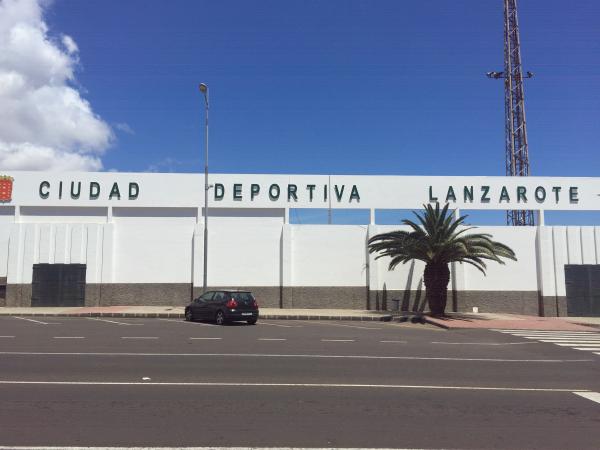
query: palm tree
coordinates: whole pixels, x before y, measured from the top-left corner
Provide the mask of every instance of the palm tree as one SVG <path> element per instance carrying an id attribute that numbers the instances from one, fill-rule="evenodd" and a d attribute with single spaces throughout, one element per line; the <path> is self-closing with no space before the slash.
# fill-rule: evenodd
<path id="1" fill-rule="evenodd" d="M 368 242 L 370 253 L 378 253 L 376 259 L 390 256 L 389 270 L 393 269 L 400 263 L 405 263 L 412 260 L 421 260 L 426 264 L 424 272 L 424 281 L 426 289 L 426 297 L 432 315 L 443 315 L 445 311 L 450 273 L 448 264 L 452 262 L 466 263 L 474 266 L 485 275 L 487 266 L 483 260 L 492 260 L 504 265 L 500 258 L 516 259 L 515 253 L 508 246 L 492 240 L 490 234 L 464 234 L 475 227 L 460 228 L 467 216 L 456 219 L 448 211 L 448 203 L 441 209 L 437 202 L 435 208 L 431 205 L 424 205 L 425 211 L 422 215 L 414 212 L 419 224 L 407 219 L 401 222 L 410 227 L 412 231 L 396 231 L 375 235 Z"/>

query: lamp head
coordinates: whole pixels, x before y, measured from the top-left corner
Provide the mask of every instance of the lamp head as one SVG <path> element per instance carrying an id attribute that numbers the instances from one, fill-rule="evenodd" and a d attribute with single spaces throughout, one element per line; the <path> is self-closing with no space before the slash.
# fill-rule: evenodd
<path id="1" fill-rule="evenodd" d="M 199 88 L 200 91 L 205 94 L 208 90 L 208 86 L 204 83 L 200 83 Z"/>

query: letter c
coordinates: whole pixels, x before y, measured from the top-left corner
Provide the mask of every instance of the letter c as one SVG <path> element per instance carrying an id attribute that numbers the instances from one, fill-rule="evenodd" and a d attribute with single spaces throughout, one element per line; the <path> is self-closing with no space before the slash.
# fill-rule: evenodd
<path id="1" fill-rule="evenodd" d="M 49 193 L 50 183 L 47 181 L 43 181 L 40 183 L 39 190 L 39 194 L 42 199 L 46 199 L 49 197 Z M 45 192 L 44 189 L 47 189 Z"/>

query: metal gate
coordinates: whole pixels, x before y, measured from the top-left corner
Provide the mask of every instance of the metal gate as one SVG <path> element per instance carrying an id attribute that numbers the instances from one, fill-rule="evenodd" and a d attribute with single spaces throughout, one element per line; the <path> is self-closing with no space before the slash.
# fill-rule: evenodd
<path id="1" fill-rule="evenodd" d="M 85 302 L 86 264 L 33 264 L 32 297 L 31 306 L 35 307 L 38 306 L 84 306 Z"/>
<path id="2" fill-rule="evenodd" d="M 565 276 L 567 303 L 567 312 L 568 316 L 587 316 L 600 317 L 600 265 L 565 265 Z"/>

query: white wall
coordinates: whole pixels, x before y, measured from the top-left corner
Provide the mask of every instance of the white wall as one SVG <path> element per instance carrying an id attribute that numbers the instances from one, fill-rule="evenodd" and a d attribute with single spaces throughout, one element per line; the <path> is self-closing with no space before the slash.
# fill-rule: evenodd
<path id="1" fill-rule="evenodd" d="M 554 226 L 556 227 L 542 227 L 539 238 L 540 256 L 538 260 L 540 267 L 542 293 L 546 296 L 551 295 L 566 296 L 564 266 L 568 264 L 600 264 L 600 227 Z"/>
<path id="2" fill-rule="evenodd" d="M 14 207 L 8 207 L 4 206 L 0 208 L 0 277 L 6 277 L 8 272 L 9 250 L 10 227 L 14 220 Z"/>
<path id="3" fill-rule="evenodd" d="M 191 283 L 202 286 L 202 221 L 197 208 L 94 208 L 85 211 L 81 208 L 23 208 L 24 214 L 15 216 L 14 207 L 0 207 L 0 277 L 7 276 L 9 283 L 31 283 L 32 265 L 38 263 L 87 263 L 87 282 L 94 283 Z M 421 281 L 424 265 L 420 262 L 401 265 L 391 272 L 387 270 L 388 260 L 367 258 L 366 243 L 368 236 L 401 228 L 396 226 L 316 225 L 286 225 L 282 209 L 262 210 L 213 210 L 209 219 L 209 286 L 366 286 L 368 277 L 371 290 L 417 290 Z M 565 296 L 564 264 L 600 264 L 600 227 L 556 227 L 481 227 L 476 231 L 492 234 L 494 239 L 506 244 L 516 251 L 518 262 L 506 261 L 506 266 L 489 261 L 487 278 L 468 265 L 455 265 L 452 284 L 459 290 L 492 291 L 541 291 L 544 296 Z"/>
<path id="4" fill-rule="evenodd" d="M 259 286 L 280 286 L 281 237 L 282 233 L 283 217 L 279 216 L 239 217 L 209 217 L 208 228 L 209 232 L 208 245 L 208 278 L 210 286 L 238 286 L 242 287 Z M 203 254 L 200 250 L 196 256 L 201 264 Z M 201 286 L 203 281 L 200 274 L 195 284 Z M 202 239 L 203 230 L 199 230 L 198 238 Z"/>
<path id="5" fill-rule="evenodd" d="M 366 286 L 366 227 L 350 225 L 294 225 L 292 229 L 291 237 L 292 241 L 292 273 L 291 286 Z"/>
<path id="6" fill-rule="evenodd" d="M 517 291 L 538 291 L 536 256 L 536 244 L 537 227 L 498 227 L 478 227 L 474 232 L 491 234 L 493 240 L 497 241 L 509 246 L 516 253 L 517 261 L 506 260 L 504 265 L 491 261 L 486 261 L 487 268 L 485 276 L 474 267 L 463 263 L 465 285 L 468 290 L 487 291 L 499 291 L 507 289 Z"/>
<path id="7" fill-rule="evenodd" d="M 192 240 L 196 219 L 197 210 L 186 208 L 114 208 L 112 220 L 114 224 L 114 262 L 112 270 L 112 281 L 116 283 L 192 283 Z"/>

